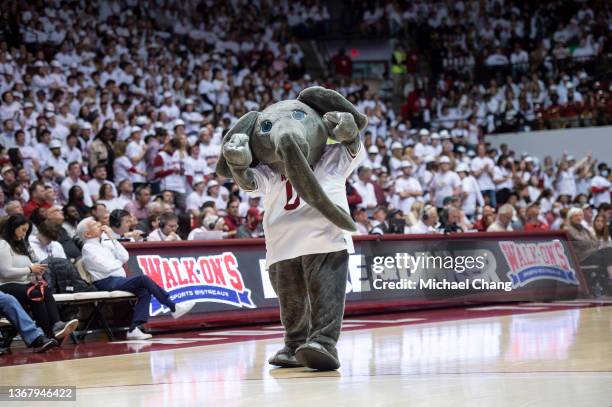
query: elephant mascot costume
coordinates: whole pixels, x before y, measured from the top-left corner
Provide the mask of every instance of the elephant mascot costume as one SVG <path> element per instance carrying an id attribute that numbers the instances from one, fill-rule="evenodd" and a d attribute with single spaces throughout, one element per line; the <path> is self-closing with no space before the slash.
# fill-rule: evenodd
<path id="1" fill-rule="evenodd" d="M 345 185 L 346 179 L 366 155 L 358 133 L 367 125 L 367 118 L 356 110 L 355 106 L 337 92 L 321 87 L 311 87 L 302 91 L 296 100 L 281 101 L 268 107 L 262 112 L 248 112 L 224 136 L 216 172 L 224 176 L 232 177 L 242 189 L 263 196 L 265 209 L 263 218 L 266 246 L 266 263 L 272 285 L 279 299 L 281 319 L 285 332 L 285 346 L 269 360 L 270 364 L 281 367 L 306 367 L 318 370 L 334 370 L 340 366 L 336 348 L 343 318 L 349 254 L 353 249 L 350 231 L 355 231 L 355 225 L 349 214 Z M 329 136 L 338 143 L 327 144 Z"/>

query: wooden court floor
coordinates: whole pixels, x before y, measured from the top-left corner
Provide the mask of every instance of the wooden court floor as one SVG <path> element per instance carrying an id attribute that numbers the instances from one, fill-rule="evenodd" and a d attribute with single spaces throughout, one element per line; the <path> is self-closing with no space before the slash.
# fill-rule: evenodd
<path id="1" fill-rule="evenodd" d="M 612 406 L 612 306 L 564 308 L 551 306 L 539 308 L 533 312 L 391 326 L 343 331 L 339 346 L 342 367 L 338 372 L 315 373 L 302 369 L 274 369 L 265 362 L 279 347 L 279 339 L 251 339 L 238 342 L 145 352 L 108 356 L 1 367 L 0 374 L 1 385 L 77 385 L 77 402 L 32 403 L 2 402 L 5 406 L 34 405 L 124 406 L 317 406 L 478 406 L 572 406 Z M 359 319 L 349 319 L 346 325 L 359 324 Z"/>

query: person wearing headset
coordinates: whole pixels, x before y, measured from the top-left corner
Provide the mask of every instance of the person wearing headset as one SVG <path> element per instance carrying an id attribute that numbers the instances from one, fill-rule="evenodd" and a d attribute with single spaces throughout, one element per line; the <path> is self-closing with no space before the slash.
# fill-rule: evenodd
<path id="1" fill-rule="evenodd" d="M 159 227 L 151 232 L 148 236 L 147 241 L 178 241 L 182 240 L 176 232 L 178 228 L 178 217 L 175 213 L 169 212 L 160 215 L 159 220 Z"/>
<path id="2" fill-rule="evenodd" d="M 420 220 L 414 225 L 409 228 L 409 232 L 412 234 L 421 234 L 440 233 L 436 228 L 438 221 L 438 215 L 437 208 L 431 205 L 427 205 L 423 208 L 423 212 Z"/>
<path id="3" fill-rule="evenodd" d="M 116 209 L 111 212 L 109 219 L 109 225 L 113 233 L 112 237 L 120 241 L 128 241 L 135 242 L 143 240 L 143 231 L 139 230 L 131 230 L 132 224 L 133 226 L 132 216 L 129 212 L 123 209 Z"/>

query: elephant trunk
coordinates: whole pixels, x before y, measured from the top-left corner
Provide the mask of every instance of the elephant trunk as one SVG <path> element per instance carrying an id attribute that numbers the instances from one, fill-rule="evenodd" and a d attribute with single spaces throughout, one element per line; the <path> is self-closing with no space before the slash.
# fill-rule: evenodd
<path id="1" fill-rule="evenodd" d="M 305 141 L 302 131 L 299 127 L 293 126 L 279 126 L 279 130 L 272 138 L 275 145 L 277 153 L 285 164 L 285 175 L 291 183 L 300 197 L 311 206 L 317 210 L 324 216 L 341 229 L 352 231 L 356 230 L 355 224 L 348 213 L 343 209 L 332 202 L 322 188 L 315 176 L 307 161 L 308 151 L 308 145 Z"/>

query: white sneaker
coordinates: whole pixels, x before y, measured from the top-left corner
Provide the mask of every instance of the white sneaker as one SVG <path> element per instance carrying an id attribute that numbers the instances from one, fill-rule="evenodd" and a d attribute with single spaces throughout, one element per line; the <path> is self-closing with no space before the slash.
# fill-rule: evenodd
<path id="1" fill-rule="evenodd" d="M 184 302 L 176 304 L 175 305 L 175 312 L 172 312 L 172 318 L 177 319 L 188 313 L 194 306 L 196 302 Z"/>
<path id="2" fill-rule="evenodd" d="M 152 338 L 152 335 L 143 332 L 137 327 L 127 333 L 126 338 L 128 340 L 144 340 Z"/>

